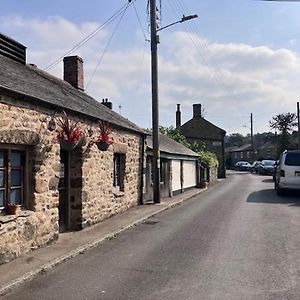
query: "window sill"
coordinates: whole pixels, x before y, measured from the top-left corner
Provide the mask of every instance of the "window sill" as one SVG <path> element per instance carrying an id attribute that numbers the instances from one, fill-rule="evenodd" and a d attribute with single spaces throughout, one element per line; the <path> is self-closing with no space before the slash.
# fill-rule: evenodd
<path id="1" fill-rule="evenodd" d="M 28 210 L 21 210 L 21 209 L 17 211 L 16 214 L 11 215 L 7 214 L 3 211 L 0 215 L 0 224 L 8 223 L 20 217 L 27 217 L 33 214 L 35 212 Z"/>
<path id="2" fill-rule="evenodd" d="M 119 190 L 119 188 L 114 188 L 112 192 L 115 197 L 123 197 L 124 196 L 124 192 Z"/>

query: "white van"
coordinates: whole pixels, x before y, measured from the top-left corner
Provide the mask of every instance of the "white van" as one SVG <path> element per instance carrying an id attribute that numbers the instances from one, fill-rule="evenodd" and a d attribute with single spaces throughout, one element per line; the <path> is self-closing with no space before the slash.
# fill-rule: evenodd
<path id="1" fill-rule="evenodd" d="M 276 165 L 275 182 L 275 189 L 280 196 L 285 189 L 300 189 L 300 150 L 285 150 L 281 155 L 277 167 Z"/>

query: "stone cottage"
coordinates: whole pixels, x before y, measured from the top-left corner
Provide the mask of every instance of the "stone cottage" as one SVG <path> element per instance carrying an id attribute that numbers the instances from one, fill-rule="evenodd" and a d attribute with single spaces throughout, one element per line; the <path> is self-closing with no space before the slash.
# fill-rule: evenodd
<path id="1" fill-rule="evenodd" d="M 59 79 L 39 69 L 35 65 L 26 65 L 26 47 L 4 35 L 0 35 L 0 203 L 0 264 L 11 260 L 33 249 L 55 242 L 61 232 L 68 230 L 79 230 L 99 222 L 143 202 L 143 177 L 145 162 L 145 145 L 146 133 L 137 126 L 108 108 L 109 102 L 101 103 L 84 93 L 83 62 L 79 56 L 65 57 L 64 62 L 64 80 Z M 75 121 L 85 137 L 84 141 L 71 151 L 65 150 L 57 138 L 58 122 L 66 115 L 70 121 Z M 106 151 L 99 150 L 96 138 L 99 134 L 99 120 L 108 121 L 114 142 Z M 12 215 L 7 212 L 11 204 L 17 204 L 17 212 Z"/>
<path id="2" fill-rule="evenodd" d="M 218 178 L 224 178 L 226 173 L 225 162 L 225 156 L 224 139 L 226 131 L 218 127 L 205 119 L 202 115 L 201 108 L 201 104 L 193 104 L 193 118 L 182 125 L 181 124 L 181 117 L 180 104 L 178 104 L 176 114 L 176 128 L 180 128 L 180 131 L 186 138 L 190 143 L 205 143 L 207 150 L 214 152 L 217 156 L 219 162 L 218 173 Z"/>

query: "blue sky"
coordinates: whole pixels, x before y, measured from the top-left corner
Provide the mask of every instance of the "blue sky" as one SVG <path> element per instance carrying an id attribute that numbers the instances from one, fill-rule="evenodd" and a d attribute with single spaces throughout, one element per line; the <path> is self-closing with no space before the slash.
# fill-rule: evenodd
<path id="1" fill-rule="evenodd" d="M 245 134 L 249 132 L 250 120 L 250 112 L 254 117 L 254 132 L 269 131 L 268 121 L 277 113 L 296 112 L 296 102 L 300 100 L 300 3 L 244 0 L 161 0 L 161 27 L 181 18 L 183 14 L 198 14 L 198 19 L 176 25 L 160 32 L 159 59 L 159 86 L 160 124 L 164 126 L 174 125 L 175 121 L 176 104 L 180 102 L 183 123 L 192 117 L 192 103 L 202 103 L 206 118 L 229 133 L 239 132 Z M 135 0 L 127 9 L 122 19 L 118 18 L 75 52 L 71 55 L 79 55 L 84 59 L 86 92 L 98 99 L 109 98 L 113 103 L 115 110 L 142 127 L 151 127 L 150 44 L 144 39 L 149 37 L 147 15 L 147 0 Z M 88 0 L 84 2 L 76 0 L 27 1 L 13 0 L 0 0 L 1 7 L 0 18 L 0 31 L 28 47 L 28 63 L 34 63 L 43 69 L 60 57 L 107 20 L 128 1 L 120 0 L 108 1 Z M 62 76 L 62 61 L 48 71 L 59 77 Z"/>

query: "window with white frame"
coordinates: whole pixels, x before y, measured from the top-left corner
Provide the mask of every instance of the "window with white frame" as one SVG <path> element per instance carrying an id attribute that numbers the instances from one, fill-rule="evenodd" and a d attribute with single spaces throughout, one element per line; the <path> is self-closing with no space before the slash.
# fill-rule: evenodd
<path id="1" fill-rule="evenodd" d="M 8 204 L 12 204 L 23 205 L 25 202 L 25 165 L 25 151 L 20 150 L 4 149 L 0 149 L 0 209 L 8 205 Z"/>

